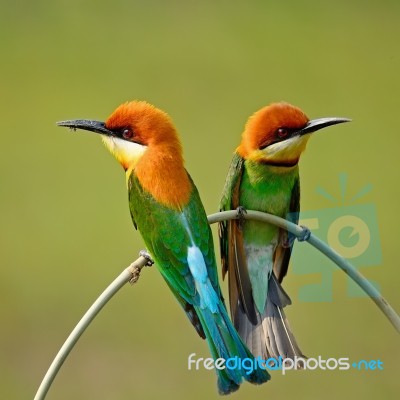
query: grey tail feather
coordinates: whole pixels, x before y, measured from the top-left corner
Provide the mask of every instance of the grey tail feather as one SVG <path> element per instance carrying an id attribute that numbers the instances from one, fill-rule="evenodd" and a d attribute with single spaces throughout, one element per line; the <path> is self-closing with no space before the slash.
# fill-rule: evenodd
<path id="1" fill-rule="evenodd" d="M 242 313 L 240 307 L 237 308 L 238 314 L 236 317 L 237 327 L 239 334 L 245 342 L 254 356 L 256 357 L 260 356 L 264 360 L 271 358 L 277 359 L 280 357 L 294 359 L 294 357 L 301 358 L 306 358 L 301 351 L 293 334 L 284 312 L 282 308 L 291 303 L 290 299 L 272 273 L 270 281 L 264 314 L 260 314 L 257 310 L 257 324 L 254 325 L 250 322 L 245 313 Z M 297 366 L 301 367 L 301 362 L 297 362 Z"/>

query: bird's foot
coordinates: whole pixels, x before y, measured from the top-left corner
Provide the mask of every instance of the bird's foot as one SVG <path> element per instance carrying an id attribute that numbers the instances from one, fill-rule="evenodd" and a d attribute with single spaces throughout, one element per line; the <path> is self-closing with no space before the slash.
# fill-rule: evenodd
<path id="1" fill-rule="evenodd" d="M 129 283 L 132 285 L 136 283 L 138 280 L 140 276 L 141 268 L 140 268 L 136 266 L 135 267 L 131 266 L 130 269 L 131 274 L 131 278 L 129 279 Z"/>
<path id="2" fill-rule="evenodd" d="M 154 264 L 154 261 L 150 255 L 146 250 L 141 250 L 139 253 L 139 255 L 147 260 L 146 266 L 150 267 L 151 266 Z"/>
<path id="3" fill-rule="evenodd" d="M 244 215 L 247 214 L 247 210 L 242 206 L 238 206 L 236 209 L 237 213 L 237 218 L 239 223 L 239 227 L 241 231 L 242 230 L 244 223 L 245 219 Z"/>
<path id="4" fill-rule="evenodd" d="M 289 232 L 287 233 L 287 237 L 283 240 L 281 244 L 283 248 L 291 248 L 293 245 L 296 238 L 297 237 Z"/>
<path id="5" fill-rule="evenodd" d="M 302 230 L 301 234 L 297 237 L 298 241 L 302 242 L 303 241 L 308 241 L 311 235 L 311 232 L 309 228 L 305 226 L 301 225 L 299 226 L 303 229 Z"/>
<path id="6" fill-rule="evenodd" d="M 143 265 L 136 265 L 136 262 L 132 263 L 130 267 L 128 267 L 131 273 L 131 277 L 129 281 L 131 285 L 135 284 L 138 280 L 140 276 L 141 271 L 144 266 L 148 266 L 149 267 L 153 265 L 154 261 L 150 255 L 146 250 L 142 250 L 139 252 L 139 256 L 144 258 L 147 262 Z"/>

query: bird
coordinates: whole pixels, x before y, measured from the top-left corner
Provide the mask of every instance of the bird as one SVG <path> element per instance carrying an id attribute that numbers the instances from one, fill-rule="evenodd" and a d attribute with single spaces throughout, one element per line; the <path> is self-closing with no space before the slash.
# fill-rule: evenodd
<path id="1" fill-rule="evenodd" d="M 206 339 L 211 353 L 214 359 L 244 359 L 253 357 L 233 326 L 229 318 L 219 284 L 212 234 L 198 191 L 184 165 L 181 142 L 172 120 L 167 113 L 144 101 L 135 100 L 124 103 L 117 107 L 105 122 L 92 120 L 70 120 L 57 122 L 59 126 L 90 131 L 100 134 L 106 146 L 119 162 L 125 170 L 130 213 L 135 228 L 140 232 L 149 253 L 159 271 L 201 338 Z M 256 368 L 250 373 L 242 368 L 224 368 L 216 368 L 219 394 L 228 394 L 238 389 L 244 378 L 251 383 L 260 384 L 270 380 L 269 372 L 261 368 Z"/>
<path id="2" fill-rule="evenodd" d="M 347 118 L 322 118 L 310 120 L 301 109 L 286 102 L 276 102 L 261 108 L 248 119 L 241 137 L 241 142 L 234 153 L 227 175 L 220 202 L 220 211 L 238 209 L 238 219 L 219 222 L 219 236 L 223 279 L 228 273 L 228 286 L 231 317 L 235 327 L 255 357 L 278 362 L 279 357 L 300 361 L 295 365 L 301 368 L 305 358 L 293 334 L 283 310 L 284 307 L 291 304 L 291 299 L 282 287 L 282 281 L 287 273 L 293 244 L 295 238 L 284 230 L 271 224 L 253 220 L 245 220 L 243 215 L 248 209 L 272 214 L 286 219 L 297 224 L 299 219 L 300 199 L 299 159 L 313 133 L 325 127 L 351 121 Z M 304 229 L 305 238 L 311 231 Z"/>

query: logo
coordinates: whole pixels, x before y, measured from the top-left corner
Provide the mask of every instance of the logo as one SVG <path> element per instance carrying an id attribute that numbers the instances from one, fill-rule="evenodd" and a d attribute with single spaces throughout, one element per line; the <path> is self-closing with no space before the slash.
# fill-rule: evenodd
<path id="1" fill-rule="evenodd" d="M 372 190 L 372 185 L 368 184 L 361 188 L 355 195 L 348 199 L 346 195 L 348 176 L 344 173 L 339 175 L 341 199 L 338 200 L 321 187 L 317 187 L 317 192 L 336 205 L 333 207 L 310 211 L 300 212 L 299 224 L 306 226 L 317 236 L 350 262 L 356 268 L 376 267 L 381 263 L 382 257 L 376 208 L 373 203 L 359 203 L 360 198 Z M 299 300 L 309 302 L 327 302 L 333 300 L 333 273 L 339 269 L 334 263 L 311 246 L 304 244 L 296 244 L 293 249 L 292 266 L 292 272 L 296 274 L 319 274 L 318 283 L 308 284 L 299 289 Z M 368 296 L 347 276 L 347 293 L 349 297 L 357 297 Z M 379 285 L 375 282 L 370 282 L 378 289 Z"/>
<path id="2" fill-rule="evenodd" d="M 338 370 L 345 371 L 351 369 L 373 371 L 384 370 L 383 363 L 380 359 L 376 360 L 360 360 L 351 362 L 348 357 L 334 358 L 330 358 L 326 359 L 321 356 L 314 358 L 304 358 L 295 356 L 294 359 L 280 357 L 276 358 L 271 357 L 265 360 L 260 357 L 252 358 L 241 358 L 236 356 L 227 359 L 219 358 L 215 360 L 209 357 L 207 358 L 200 357 L 196 359 L 196 353 L 193 353 L 188 356 L 188 370 L 198 370 L 202 368 L 209 370 L 217 369 L 222 370 L 226 369 L 231 370 L 243 370 L 247 376 L 258 369 L 273 371 L 280 370 L 284 376 L 288 370 L 322 370 L 331 371 Z"/>

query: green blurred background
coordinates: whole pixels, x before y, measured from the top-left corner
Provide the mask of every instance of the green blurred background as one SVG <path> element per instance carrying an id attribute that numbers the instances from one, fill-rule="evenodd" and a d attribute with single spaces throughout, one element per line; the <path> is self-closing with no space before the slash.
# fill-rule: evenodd
<path id="1" fill-rule="evenodd" d="M 271 101 L 285 100 L 299 106 L 312 118 L 327 116 L 348 116 L 354 121 L 314 136 L 301 163 L 303 211 L 333 206 L 315 191 L 320 185 L 339 199 L 338 174 L 347 172 L 349 197 L 369 183 L 374 189 L 358 201 L 376 205 L 382 251 L 382 264 L 361 271 L 379 283 L 383 294 L 395 308 L 400 309 L 398 258 L 399 148 L 398 128 L 400 77 L 400 2 L 392 0 L 348 1 L 229 2 L 159 1 L 18 1 L 2 3 L 0 18 L 1 62 L 1 181 L 0 378 L 0 398 L 7 399 L 32 398 L 50 362 L 77 321 L 103 289 L 144 247 L 138 233 L 133 230 L 128 210 L 124 173 L 95 136 L 84 132 L 74 134 L 54 126 L 57 120 L 79 118 L 105 119 L 121 102 L 132 99 L 146 99 L 169 113 L 178 127 L 184 145 L 186 165 L 197 185 L 208 213 L 215 212 L 233 149 L 238 144 L 243 125 L 250 114 Z M 48 399 L 218 398 L 214 371 L 187 371 L 187 357 L 191 352 L 206 358 L 209 353 L 205 342 L 199 339 L 157 272 L 146 269 L 138 285 L 123 288 L 88 329 L 64 365 L 49 392 Z M 397 398 L 399 386 L 399 337 L 370 299 L 347 297 L 344 273 L 336 271 L 333 280 L 333 302 L 300 302 L 298 294 L 302 285 L 318 281 L 318 274 L 290 274 L 284 285 L 295 303 L 286 311 L 303 350 L 309 356 L 382 359 L 384 371 L 296 371 L 283 376 L 276 371 L 271 382 L 259 388 L 246 384 L 231 398 L 278 399 Z"/>

